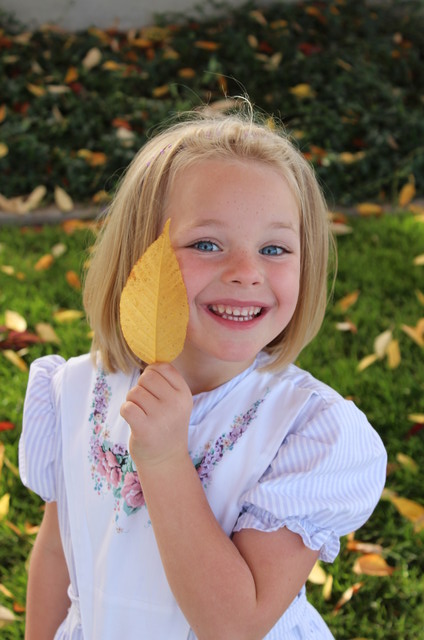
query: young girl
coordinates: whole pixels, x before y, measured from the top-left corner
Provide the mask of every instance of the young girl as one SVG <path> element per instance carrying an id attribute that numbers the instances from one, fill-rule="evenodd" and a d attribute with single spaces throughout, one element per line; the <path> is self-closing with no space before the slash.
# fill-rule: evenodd
<path id="1" fill-rule="evenodd" d="M 291 364 L 320 327 L 325 309 L 329 236 L 325 204 L 310 166 L 282 134 L 241 115 L 218 116 L 198 115 L 155 136 L 135 157 L 120 187 L 95 249 L 85 285 L 84 303 L 94 334 L 93 353 L 65 361 L 60 356 L 46 356 L 32 364 L 26 399 L 19 461 L 23 482 L 48 502 L 30 562 L 26 639 L 107 640 L 172 640 L 327 639 L 333 636 L 317 612 L 306 601 L 304 584 L 316 560 L 333 561 L 339 550 L 339 537 L 361 526 L 374 510 L 385 481 L 386 455 L 380 439 L 359 410 L 327 386 Z M 189 319 L 184 349 L 173 362 L 147 365 L 136 358 L 124 341 L 119 320 L 120 296 L 132 267 L 170 218 L 170 237 L 187 291 Z"/>

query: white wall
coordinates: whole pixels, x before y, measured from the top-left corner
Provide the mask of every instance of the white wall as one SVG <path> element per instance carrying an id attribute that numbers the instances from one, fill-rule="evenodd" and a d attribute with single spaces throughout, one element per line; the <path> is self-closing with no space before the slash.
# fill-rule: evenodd
<path id="1" fill-rule="evenodd" d="M 0 0 L 0 8 L 12 14 L 20 21 L 31 28 L 46 22 L 52 22 L 71 30 L 83 29 L 89 26 L 96 26 L 103 28 L 113 26 L 115 22 L 123 30 L 133 27 L 139 27 L 151 24 L 155 13 L 164 13 L 168 11 L 182 12 L 190 9 L 199 4 L 206 8 L 209 4 L 208 0 L 87 0 Z M 231 4 L 236 5 L 243 4 L 245 0 L 231 0 Z"/>

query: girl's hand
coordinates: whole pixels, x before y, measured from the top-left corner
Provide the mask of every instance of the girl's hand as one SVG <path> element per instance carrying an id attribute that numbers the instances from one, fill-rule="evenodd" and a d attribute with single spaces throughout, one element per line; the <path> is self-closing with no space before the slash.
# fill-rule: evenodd
<path id="1" fill-rule="evenodd" d="M 165 363 L 157 363 L 147 367 L 138 379 L 137 385 L 128 392 L 125 403 L 121 406 L 121 416 L 129 423 L 131 430 L 131 434 L 129 447 L 131 455 L 137 466 L 159 464 L 180 455 L 188 456 L 188 426 L 193 403 L 191 391 L 182 376 L 172 365 Z"/>

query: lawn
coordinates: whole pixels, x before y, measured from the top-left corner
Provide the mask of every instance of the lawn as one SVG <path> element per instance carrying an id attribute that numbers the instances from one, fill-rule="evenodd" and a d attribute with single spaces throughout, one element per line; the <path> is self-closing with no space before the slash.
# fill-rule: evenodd
<path id="1" fill-rule="evenodd" d="M 134 153 L 159 122 L 173 113 L 246 92 L 260 109 L 283 122 L 317 172 L 332 209 L 339 256 L 338 275 L 320 335 L 300 356 L 298 364 L 355 401 L 385 441 L 389 457 L 386 491 L 370 520 L 359 532 L 342 540 L 342 551 L 333 565 L 318 566 L 308 583 L 309 600 L 320 610 L 338 640 L 419 640 L 424 637 L 423 575 L 424 483 L 422 464 L 424 449 L 424 209 L 415 198 L 424 196 L 424 120 L 422 116 L 424 88 L 424 21 L 421 1 L 375 3 L 338 1 L 275 3 L 262 10 L 251 2 L 234 11 L 222 4 L 218 19 L 194 12 L 192 16 L 158 16 L 155 26 L 123 32 L 93 28 L 73 35 L 51 26 L 31 32 L 0 12 L 0 71 L 3 90 L 0 100 L 0 208 L 21 222 L 20 214 L 55 201 L 63 213 L 64 223 L 39 227 L 0 224 L 0 595 L 0 636 L 8 640 L 24 638 L 26 564 L 42 514 L 42 501 L 22 486 L 17 472 L 17 448 L 21 428 L 23 401 L 30 363 L 43 354 L 58 353 L 66 358 L 88 351 L 91 336 L 82 311 L 80 283 L 98 225 L 72 220 L 72 201 L 97 208 L 111 198 L 120 175 Z M 349 205 L 356 213 L 346 219 L 337 205 Z"/>

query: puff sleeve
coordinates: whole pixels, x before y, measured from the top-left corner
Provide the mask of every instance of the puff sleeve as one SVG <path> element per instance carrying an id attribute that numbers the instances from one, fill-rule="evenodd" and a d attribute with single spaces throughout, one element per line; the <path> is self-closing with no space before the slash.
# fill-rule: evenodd
<path id="1" fill-rule="evenodd" d="M 55 388 L 65 361 L 62 357 L 55 355 L 40 358 L 34 361 L 30 368 L 29 377 L 25 399 L 23 417 L 23 427 L 19 445 L 19 469 L 23 484 L 35 492 L 47 502 L 56 501 L 56 459 L 61 448 L 60 437 L 57 427 L 57 412 L 55 398 Z"/>
<path id="2" fill-rule="evenodd" d="M 310 401 L 306 417 L 302 415 L 302 421 L 288 433 L 273 461 L 258 483 L 246 492 L 242 499 L 243 507 L 234 531 L 251 528 L 267 531 L 274 531 L 284 526 L 301 536 L 305 545 L 313 550 L 320 550 L 320 559 L 332 563 L 340 549 L 339 537 L 360 527 L 369 518 L 379 499 L 385 482 L 387 457 L 381 439 L 368 422 L 364 414 L 351 402 L 340 397 L 334 402 L 324 403 L 319 396 L 314 396 Z"/>

